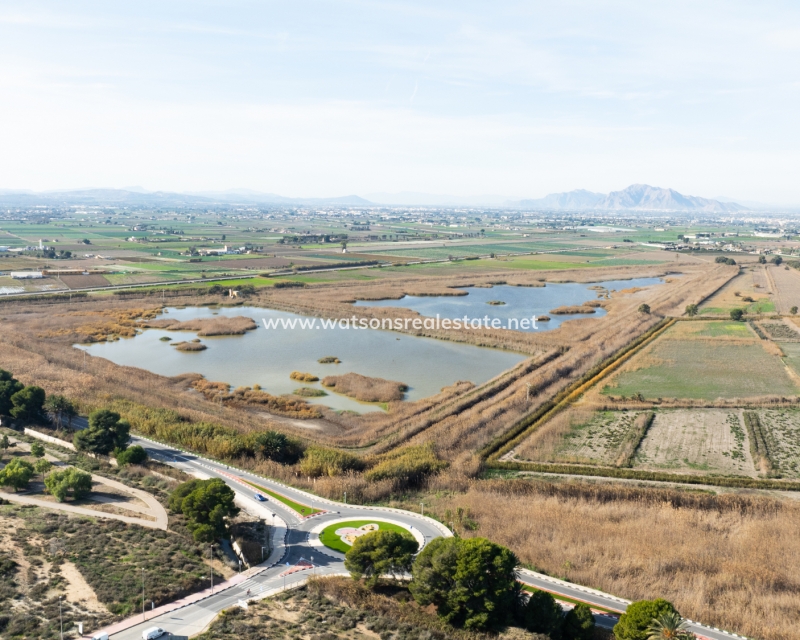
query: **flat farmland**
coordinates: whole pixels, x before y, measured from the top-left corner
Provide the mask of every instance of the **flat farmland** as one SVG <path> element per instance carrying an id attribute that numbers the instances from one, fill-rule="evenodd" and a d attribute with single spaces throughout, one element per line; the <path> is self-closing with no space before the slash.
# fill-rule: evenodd
<path id="1" fill-rule="evenodd" d="M 782 361 L 780 349 L 774 343 L 756 338 L 744 325 L 722 322 L 680 322 L 668 330 L 664 335 L 631 359 L 608 383 L 602 391 L 604 395 L 634 397 L 640 394 L 647 399 L 667 398 L 707 400 L 797 395 L 799 390 Z"/>
<path id="2" fill-rule="evenodd" d="M 800 478 L 800 411 L 793 409 L 772 409 L 758 411 L 761 422 L 772 436 L 770 455 L 773 464 L 784 478 Z"/>
<path id="3" fill-rule="evenodd" d="M 792 307 L 800 307 L 800 271 L 786 266 L 774 266 L 770 265 L 767 272 L 770 280 L 770 285 L 775 289 L 775 306 L 778 313 L 789 314 Z"/>
<path id="4" fill-rule="evenodd" d="M 515 456 L 516 459 L 543 462 L 588 464 L 611 466 L 617 461 L 626 437 L 630 434 L 638 412 L 614 411 L 606 411 L 590 412 L 578 410 L 557 415 L 551 421 L 535 431 L 520 446 Z"/>
<path id="5" fill-rule="evenodd" d="M 747 268 L 739 275 L 734 278 L 706 301 L 700 308 L 700 314 L 727 314 L 733 309 L 739 308 L 744 309 L 751 314 L 775 312 L 774 294 L 765 267 L 761 265 L 754 265 Z"/>
<path id="6" fill-rule="evenodd" d="M 756 477 L 757 473 L 750 454 L 745 429 L 738 410 L 699 410 L 686 410 L 662 411 L 657 412 L 647 433 L 641 442 L 633 461 L 633 468 L 652 470 L 667 470 L 688 473 L 714 473 L 744 475 Z"/>

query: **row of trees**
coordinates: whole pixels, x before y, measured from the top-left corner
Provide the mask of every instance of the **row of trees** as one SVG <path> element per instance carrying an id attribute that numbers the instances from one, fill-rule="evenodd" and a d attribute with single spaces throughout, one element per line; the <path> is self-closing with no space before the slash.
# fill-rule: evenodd
<path id="1" fill-rule="evenodd" d="M 386 530 L 380 530 L 358 537 L 346 555 L 345 566 L 353 578 L 373 587 L 385 576 L 396 578 L 410 573 L 412 577 L 408 591 L 421 606 L 434 605 L 439 616 L 451 625 L 475 631 L 496 631 L 510 625 L 520 626 L 532 632 L 545 634 L 553 640 L 591 640 L 595 625 L 590 606 L 580 603 L 566 613 L 550 593 L 541 590 L 527 595 L 517 577 L 518 560 L 513 552 L 484 538 L 463 539 L 458 537 L 434 539 L 415 557 L 419 545 L 410 534 Z M 695 636 L 687 632 L 685 622 L 671 604 L 664 600 L 633 602 L 614 629 L 616 640 L 688 639 Z"/>

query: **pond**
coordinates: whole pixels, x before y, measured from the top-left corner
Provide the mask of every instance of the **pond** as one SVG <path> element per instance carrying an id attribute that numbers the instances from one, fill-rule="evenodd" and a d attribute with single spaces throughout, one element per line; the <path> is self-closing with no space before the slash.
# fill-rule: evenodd
<path id="1" fill-rule="evenodd" d="M 637 278 L 628 280 L 604 281 L 592 283 L 547 283 L 545 287 L 522 287 L 506 285 L 495 285 L 491 288 L 463 287 L 469 294 L 465 296 L 407 296 L 399 300 L 359 301 L 354 305 L 374 307 L 400 307 L 419 312 L 422 316 L 456 319 L 465 317 L 498 319 L 502 323 L 496 328 L 517 328 L 524 331 L 545 331 L 557 328 L 566 321 L 578 318 L 603 317 L 607 312 L 599 307 L 594 314 L 553 315 L 549 312 L 557 307 L 578 305 L 598 298 L 598 287 L 611 291 L 656 285 L 664 281 L 660 278 Z M 538 323 L 535 328 L 521 324 L 516 327 L 505 324 L 512 319 L 529 318 L 534 315 L 539 316 L 547 315 L 551 317 L 551 321 Z M 494 305 L 489 302 L 502 302 L 502 305 Z"/>
<path id="2" fill-rule="evenodd" d="M 170 318 L 182 321 L 199 318 L 247 316 L 256 321 L 258 328 L 242 336 L 200 337 L 208 349 L 197 352 L 180 352 L 161 339 L 166 336 L 177 342 L 194 339 L 196 333 L 147 329 L 135 337 L 112 342 L 78 346 L 93 356 L 102 357 L 120 365 L 138 367 L 165 376 L 199 372 L 209 380 L 227 382 L 234 387 L 260 385 L 267 392 L 276 395 L 287 394 L 302 386 L 324 389 L 320 383 L 302 383 L 288 378 L 292 371 L 308 372 L 320 377 L 351 372 L 403 382 L 408 385 L 406 400 L 416 400 L 436 394 L 442 388 L 462 379 L 481 384 L 525 359 L 522 354 L 379 330 L 343 328 L 339 325 L 329 329 L 278 328 L 266 330 L 264 321 L 314 321 L 304 316 L 264 308 L 248 307 L 166 309 Z M 362 412 L 381 410 L 381 405 L 362 403 L 328 390 L 329 396 L 305 399 L 339 410 Z M 341 364 L 319 364 L 317 359 L 333 355 L 341 360 Z"/>

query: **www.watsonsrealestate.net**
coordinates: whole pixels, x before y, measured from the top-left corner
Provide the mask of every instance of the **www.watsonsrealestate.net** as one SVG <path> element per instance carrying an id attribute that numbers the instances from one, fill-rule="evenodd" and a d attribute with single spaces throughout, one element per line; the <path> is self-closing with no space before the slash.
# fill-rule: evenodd
<path id="1" fill-rule="evenodd" d="M 433 330 L 444 329 L 498 329 L 521 330 L 538 330 L 537 316 L 503 319 L 486 316 L 479 318 L 441 318 L 438 313 L 435 318 L 431 317 L 421 318 L 360 318 L 356 317 L 336 319 L 310 318 L 261 318 L 265 329 L 341 329 L 373 329 L 396 330 L 421 329 Z"/>

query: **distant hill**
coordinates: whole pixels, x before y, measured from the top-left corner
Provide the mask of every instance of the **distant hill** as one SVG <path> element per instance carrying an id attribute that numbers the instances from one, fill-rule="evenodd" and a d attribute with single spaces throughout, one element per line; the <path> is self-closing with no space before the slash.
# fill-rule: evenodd
<path id="1" fill-rule="evenodd" d="M 206 206 L 218 204 L 250 204 L 298 206 L 323 206 L 327 205 L 344 206 L 370 206 L 371 202 L 356 195 L 327 198 L 290 198 L 272 194 L 246 190 L 233 190 L 221 192 L 192 193 L 188 194 L 158 191 L 154 192 L 146 191 L 139 187 L 134 187 L 127 189 L 90 189 L 44 192 L 0 190 L 0 204 L 14 206 L 34 206 L 38 205 L 67 206 L 79 204 L 94 205 L 184 206 Z"/>
<path id="2" fill-rule="evenodd" d="M 684 195 L 674 190 L 639 184 L 634 184 L 623 190 L 604 194 L 581 190 L 552 194 L 540 199 L 523 200 L 507 204 L 528 209 L 565 210 L 630 210 L 653 211 L 673 211 L 719 213 L 744 211 L 748 208 L 733 202 L 723 202 L 716 200 Z"/>

